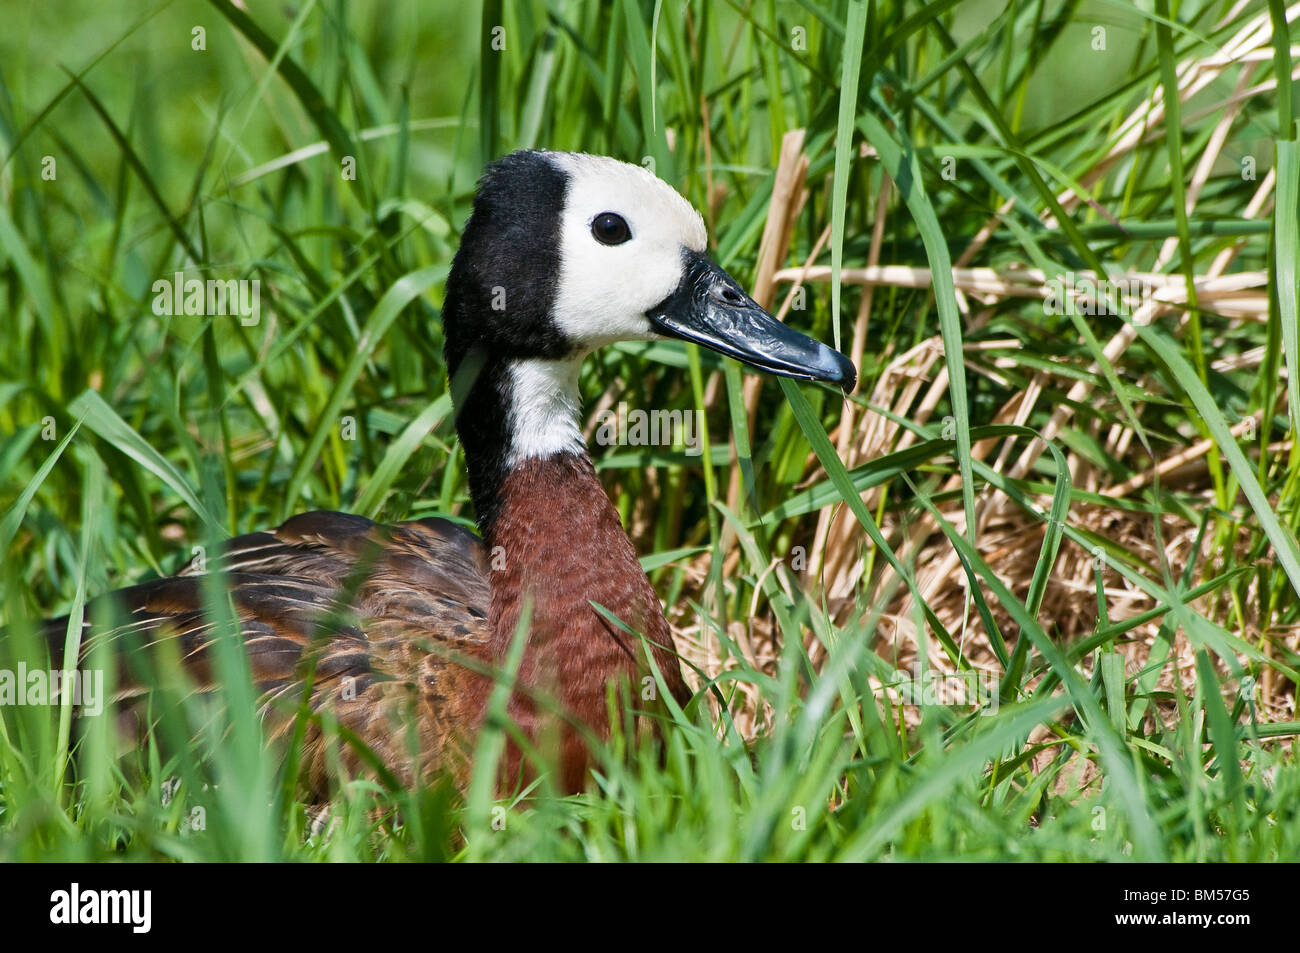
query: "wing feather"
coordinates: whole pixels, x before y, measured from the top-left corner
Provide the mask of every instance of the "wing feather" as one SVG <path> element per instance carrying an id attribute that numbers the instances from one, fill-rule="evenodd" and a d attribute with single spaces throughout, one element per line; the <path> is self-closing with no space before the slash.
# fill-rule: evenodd
<path id="1" fill-rule="evenodd" d="M 407 784 L 415 774 L 441 767 L 459 773 L 453 726 L 468 724 L 472 673 L 454 662 L 456 658 L 485 659 L 489 595 L 486 554 L 481 539 L 452 522 L 435 518 L 385 525 L 351 514 L 317 511 L 297 515 L 274 530 L 238 536 L 204 564 L 194 561 L 173 577 L 157 579 L 101 596 L 87 608 L 87 620 L 101 617 L 101 602 L 109 602 L 119 623 L 103 630 L 88 621 L 83 638 L 83 658 L 98 644 L 107 644 L 117 655 L 156 650 L 160 643 L 173 640 L 187 673 L 201 692 L 215 686 L 211 650 L 218 629 L 205 610 L 205 576 L 223 573 L 270 738 L 285 738 L 304 694 L 305 678 L 314 661 L 309 704 L 314 712 L 327 712 L 362 739 Z M 321 795 L 327 790 L 323 736 L 315 723 L 307 730 L 304 779 Z M 57 664 L 62 651 L 67 617 L 46 622 L 47 639 Z M 121 665 L 122 696 L 138 695 L 143 687 L 132 681 L 133 666 Z M 342 751 L 345 766 L 361 769 L 354 752 Z"/>

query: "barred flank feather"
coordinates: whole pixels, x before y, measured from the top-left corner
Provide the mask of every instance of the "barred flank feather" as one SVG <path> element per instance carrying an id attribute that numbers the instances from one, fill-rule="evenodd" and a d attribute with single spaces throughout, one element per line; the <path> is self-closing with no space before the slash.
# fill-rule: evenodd
<path id="1" fill-rule="evenodd" d="M 114 601 L 125 623 L 101 632 L 87 621 L 82 658 L 98 643 L 151 646 L 164 639 L 176 639 L 187 673 L 201 692 L 214 685 L 209 656 L 214 625 L 203 609 L 202 577 L 217 568 L 225 574 L 253 678 L 262 695 L 262 713 L 272 740 L 286 736 L 309 679 L 311 711 L 332 713 L 342 727 L 361 738 L 402 782 L 441 768 L 462 777 L 465 767 L 459 753 L 459 729 L 474 724 L 477 673 L 487 662 L 489 589 L 483 541 L 446 519 L 428 519 L 387 526 L 354 515 L 320 511 L 297 515 L 276 529 L 237 537 L 201 572 L 192 564 L 175 577 L 154 580 L 100 597 Z M 311 724 L 303 753 L 303 775 L 308 787 L 321 797 L 328 791 L 320 726 Z M 67 617 L 48 621 L 45 630 L 53 659 L 60 663 Z M 120 698 L 130 698 L 141 691 L 127 663 L 119 674 Z M 356 752 L 343 750 L 344 765 L 353 771 L 360 769 Z M 409 726 L 415 726 L 418 744 L 410 744 Z"/>

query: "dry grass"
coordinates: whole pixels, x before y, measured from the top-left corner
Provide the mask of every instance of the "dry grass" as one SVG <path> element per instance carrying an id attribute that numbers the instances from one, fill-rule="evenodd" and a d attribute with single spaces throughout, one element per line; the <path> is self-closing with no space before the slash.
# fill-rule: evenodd
<path id="1" fill-rule="evenodd" d="M 886 601 L 873 637 L 876 651 L 896 668 L 913 671 L 919 647 L 915 598 L 881 559 L 871 560 L 870 543 L 846 507 L 822 509 L 811 544 L 810 591 L 824 595 L 837 624 L 850 625 L 862 602 Z M 849 468 L 916 443 L 917 435 L 880 410 L 919 426 L 932 422 L 950 387 L 940 338 L 936 335 L 889 359 L 863 400 L 845 401 L 834 441 Z M 949 541 L 926 513 L 901 521 L 887 511 L 882 525 L 900 562 L 917 570 L 922 596 L 949 630 L 960 635 L 964 654 L 971 663 L 995 671 L 998 661 L 969 594 L 967 576 Z M 1181 448 L 1152 456 L 1127 427 L 1082 424 L 1089 437 L 1138 472 L 1117 482 L 1073 449 L 1065 451 L 1075 487 L 1120 502 L 1157 483 L 1209 508 L 1217 505 L 1207 457 L 1215 450 L 1211 439 L 1190 440 Z M 1241 68 L 1232 96 L 1200 111 L 1222 115 L 1199 155 L 1186 194 L 1189 217 L 1217 164 L 1235 120 L 1252 100 L 1275 93 L 1276 81 L 1251 83 L 1256 68 L 1271 57 L 1269 16 L 1260 12 L 1215 54 L 1179 63 L 1179 97 L 1184 105 L 1231 68 Z M 807 262 L 777 268 L 808 197 L 802 129 L 785 136 L 760 252 L 754 298 L 770 307 L 787 285 L 779 313 L 784 318 L 801 286 L 830 283 L 832 271 L 824 259 L 831 226 L 827 222 Z M 1212 540 L 1188 519 L 1096 503 L 1074 503 L 1068 512 L 1071 525 L 1096 533 L 1177 579 L 1189 566 L 1218 565 Z M 976 264 L 1001 218 L 992 218 L 971 240 L 952 271 L 966 330 L 971 333 L 1026 299 L 1046 300 L 1055 293 L 1044 270 L 1027 267 L 980 267 Z M 978 499 L 978 551 L 1017 597 L 1024 599 L 1038 561 L 1044 524 L 989 487 Z M 1188 296 L 1183 274 L 1163 272 L 1178 249 L 1176 237 L 1154 246 L 1148 267 L 1106 276 L 1143 289 L 1131 319 L 1105 345 L 1103 353 L 1124 379 L 1126 353 L 1137 338 L 1136 326 L 1162 320 L 1187 329 Z M 875 288 L 931 288 L 929 268 L 880 261 L 887 216 L 905 214 L 885 174 L 866 261 L 845 263 L 840 281 L 863 288 L 849 355 L 861 367 Z M 1063 545 L 1044 596 L 1041 618 L 1053 620 L 1055 638 L 1066 645 L 1096 630 L 1098 622 L 1097 568 L 1092 554 L 1068 539 Z M 1248 238 L 1222 249 L 1194 279 L 1197 306 L 1239 323 L 1267 321 L 1269 275 L 1266 271 L 1227 272 Z M 1043 412 L 1046 392 L 1067 389 L 1040 432 L 1047 441 L 1078 424 L 1073 407 L 1093 399 L 1099 366 L 1093 364 L 1040 372 L 993 417 L 993 422 L 1023 425 Z M 1160 142 L 1164 134 L 1163 90 L 1159 86 L 1113 134 L 1114 143 L 1079 181 L 1092 186 L 1135 150 Z M 737 663 L 718 639 L 702 633 L 697 616 L 682 610 L 672 621 L 686 657 L 712 677 Z M 987 440 L 975 444 L 972 455 L 1015 480 L 1031 475 L 1045 444 Z M 749 665 L 772 675 L 779 655 L 774 624 L 766 618 L 731 625 L 730 635 Z M 1118 623 L 1157 607 L 1156 601 L 1109 568 L 1102 571 L 1106 618 Z M 1296 685 L 1270 671 L 1258 684 L 1257 709 L 1260 721 L 1288 721 L 1296 716 Z M 1135 626 L 1118 644 L 1130 676 L 1148 664 L 1161 622 L 1158 618 Z M 1238 635 L 1264 647 L 1273 638 L 1295 651 L 1298 636 L 1258 617 L 1259 599 L 1249 599 Z M 1195 648 L 1179 633 L 1174 644 L 1176 663 L 1162 670 L 1157 689 L 1194 682 Z M 995 376 L 1001 361 L 1015 367 L 1014 357 L 978 358 L 1019 342 L 993 340 L 968 345 L 967 368 Z M 742 732 L 752 737 L 770 724 L 751 689 L 733 709 Z M 1277 177 L 1268 170 L 1241 216 L 1251 220 L 1270 214 Z M 1222 595 L 1208 595 L 1192 604 L 1199 612 L 1232 628 Z M 1258 350 L 1217 360 L 1216 370 L 1257 367 L 1264 355 Z M 990 597 L 994 619 L 1012 647 L 1016 629 L 1008 612 Z M 743 393 L 752 425 L 763 381 L 749 377 Z M 953 661 L 931 640 L 928 664 L 937 672 L 952 672 Z M 939 508 L 947 521 L 965 531 L 960 498 Z M 1066 210 L 1076 210 L 1090 201 L 1067 189 L 1057 197 Z M 690 571 L 691 584 L 702 589 L 707 572 L 707 554 Z M 810 634 L 806 645 L 815 664 L 825 661 L 827 650 Z M 1253 434 L 1259 415 L 1235 423 L 1233 435 Z M 728 502 L 734 509 L 739 499 L 738 468 L 733 468 Z M 806 484 L 826 478 L 810 453 Z M 861 497 L 873 513 L 881 505 L 881 487 Z M 727 569 L 735 570 L 742 557 L 732 536 Z M 1168 724 L 1178 714 L 1171 700 L 1158 711 Z M 960 485 L 955 475 L 938 490 L 951 493 Z M 1075 283 L 1096 278 L 1091 272 L 1079 272 Z M 1036 502 L 1045 510 L 1051 498 L 1041 494 Z M 716 377 L 708 397 L 719 400 Z M 874 161 L 870 149 L 858 161 Z"/>

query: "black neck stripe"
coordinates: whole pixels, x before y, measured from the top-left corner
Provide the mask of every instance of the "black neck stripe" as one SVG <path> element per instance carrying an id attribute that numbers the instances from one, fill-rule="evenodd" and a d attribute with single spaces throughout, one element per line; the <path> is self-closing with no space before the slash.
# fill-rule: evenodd
<path id="1" fill-rule="evenodd" d="M 481 533 L 489 535 L 510 452 L 511 361 L 530 358 L 562 359 L 574 350 L 552 317 L 560 268 L 560 231 L 569 177 L 540 152 L 516 152 L 493 163 L 485 170 L 449 276 L 443 312 L 445 348 L 458 430 L 465 453 L 472 497 Z"/>

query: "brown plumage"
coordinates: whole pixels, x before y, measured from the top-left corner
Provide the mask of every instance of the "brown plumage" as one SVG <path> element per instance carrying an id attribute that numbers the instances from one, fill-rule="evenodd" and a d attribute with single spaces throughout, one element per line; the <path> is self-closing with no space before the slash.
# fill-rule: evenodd
<path id="1" fill-rule="evenodd" d="M 704 252 L 704 223 L 682 198 L 638 167 L 596 157 L 528 151 L 494 162 L 483 179 L 448 281 L 443 313 L 447 357 L 471 491 L 482 538 L 442 518 L 383 525 L 343 513 L 315 512 L 294 517 L 275 530 L 237 537 L 209 565 L 112 593 L 125 624 L 102 633 L 86 623 L 84 652 L 96 642 L 175 646 L 199 690 L 213 686 L 213 624 L 204 613 L 204 574 L 219 566 L 230 592 L 268 735 L 275 744 L 287 736 L 302 701 L 368 749 L 404 785 L 443 771 L 463 786 L 490 695 L 517 636 L 526 640 L 506 712 L 543 758 L 535 764 L 511 741 L 501 767 L 500 785 L 507 790 L 554 765 L 553 784 L 567 793 L 584 789 L 592 757 L 583 735 L 610 737 L 610 692 L 651 716 L 663 704 L 652 668 L 681 705 L 690 699 L 661 605 L 597 478 L 576 425 L 578 367 L 586 353 L 613 340 L 677 337 L 702 344 L 774 373 L 853 386 L 856 372 L 844 356 L 781 325 L 759 308 Z M 318 797 L 330 792 L 330 764 L 322 731 L 314 721 L 307 731 L 299 775 Z M 351 743 L 339 750 L 349 773 L 366 771 L 366 760 Z M 66 620 L 52 620 L 46 632 L 55 657 L 62 650 Z M 123 665 L 124 695 L 140 693 Z"/>
<path id="2" fill-rule="evenodd" d="M 502 505 L 488 537 L 497 569 L 492 574 L 491 624 L 493 657 L 504 658 L 518 625 L 527 592 L 531 594 L 530 635 L 518 674 L 522 684 L 549 690 L 573 716 L 603 737 L 608 735 L 607 684 L 623 675 L 641 699 L 649 674 L 640 640 L 614 624 L 592 604 L 599 605 L 645 638 L 666 685 L 681 705 L 691 697 L 673 653 L 673 639 L 660 603 L 588 459 L 567 457 L 531 460 L 506 477 Z M 562 787 L 568 791 L 581 789 L 587 756 L 576 731 L 568 726 L 563 730 Z M 514 695 L 507 712 L 532 737 L 542 728 L 537 707 L 526 695 Z M 519 769 L 517 749 L 511 749 L 506 770 L 512 777 Z"/>
<path id="3" fill-rule="evenodd" d="M 236 537 L 216 559 L 199 568 L 193 563 L 179 574 L 118 591 L 109 596 L 126 621 L 118 628 L 96 633 L 88 622 L 83 657 L 102 639 L 117 647 L 129 640 L 147 646 L 174 637 L 189 676 L 200 690 L 213 684 L 212 643 L 215 628 L 204 612 L 203 574 L 220 567 L 229 586 L 252 678 L 262 696 L 260 710 L 270 739 L 282 741 L 292 726 L 307 675 L 311 675 L 310 709 L 332 713 L 342 727 L 363 741 L 403 784 L 442 766 L 463 782 L 468 765 L 456 725 L 475 725 L 487 680 L 477 673 L 491 663 L 487 616 L 491 600 L 483 542 L 467 530 L 441 518 L 385 526 L 354 515 L 320 511 L 297 515 L 276 529 Z M 302 778 L 318 797 L 328 793 L 326 754 L 318 725 L 308 727 L 302 754 Z M 141 692 L 129 665 L 121 668 L 122 696 L 128 698 Z M 343 744 L 339 755 L 353 774 L 364 766 L 356 749 Z M 61 649 L 67 620 L 46 623 L 51 646 Z M 419 745 L 410 744 L 412 724 Z"/>
<path id="4" fill-rule="evenodd" d="M 487 673 L 507 655 L 527 601 L 531 613 L 527 639 L 507 713 L 530 738 L 542 735 L 552 703 L 603 738 L 609 735 L 606 689 L 622 675 L 639 698 L 658 693 L 640 641 L 595 608 L 599 605 L 647 639 L 665 683 L 680 705 L 690 701 L 662 608 L 587 458 L 569 457 L 531 460 L 507 476 L 501 506 L 487 542 L 443 518 L 382 525 L 354 515 L 322 511 L 299 514 L 274 530 L 236 537 L 212 563 L 110 595 L 129 622 L 90 638 L 116 640 L 129 633 L 146 643 L 175 638 L 189 674 L 201 688 L 212 684 L 212 626 L 203 610 L 202 576 L 219 567 L 225 575 L 271 739 L 282 740 L 290 729 L 312 661 L 310 709 L 328 712 L 369 747 L 403 784 L 441 768 L 465 783 L 470 743 L 493 685 Z M 577 728 L 559 719 L 560 788 L 581 791 L 590 756 Z M 317 796 L 329 793 L 324 744 L 318 725 L 309 726 L 302 755 L 302 778 Z M 509 745 L 502 774 L 505 784 L 532 776 L 517 746 Z M 353 773 L 365 766 L 354 748 L 343 746 L 343 763 Z M 61 644 L 67 620 L 48 622 L 51 644 Z M 124 697 L 140 690 L 128 681 Z"/>

